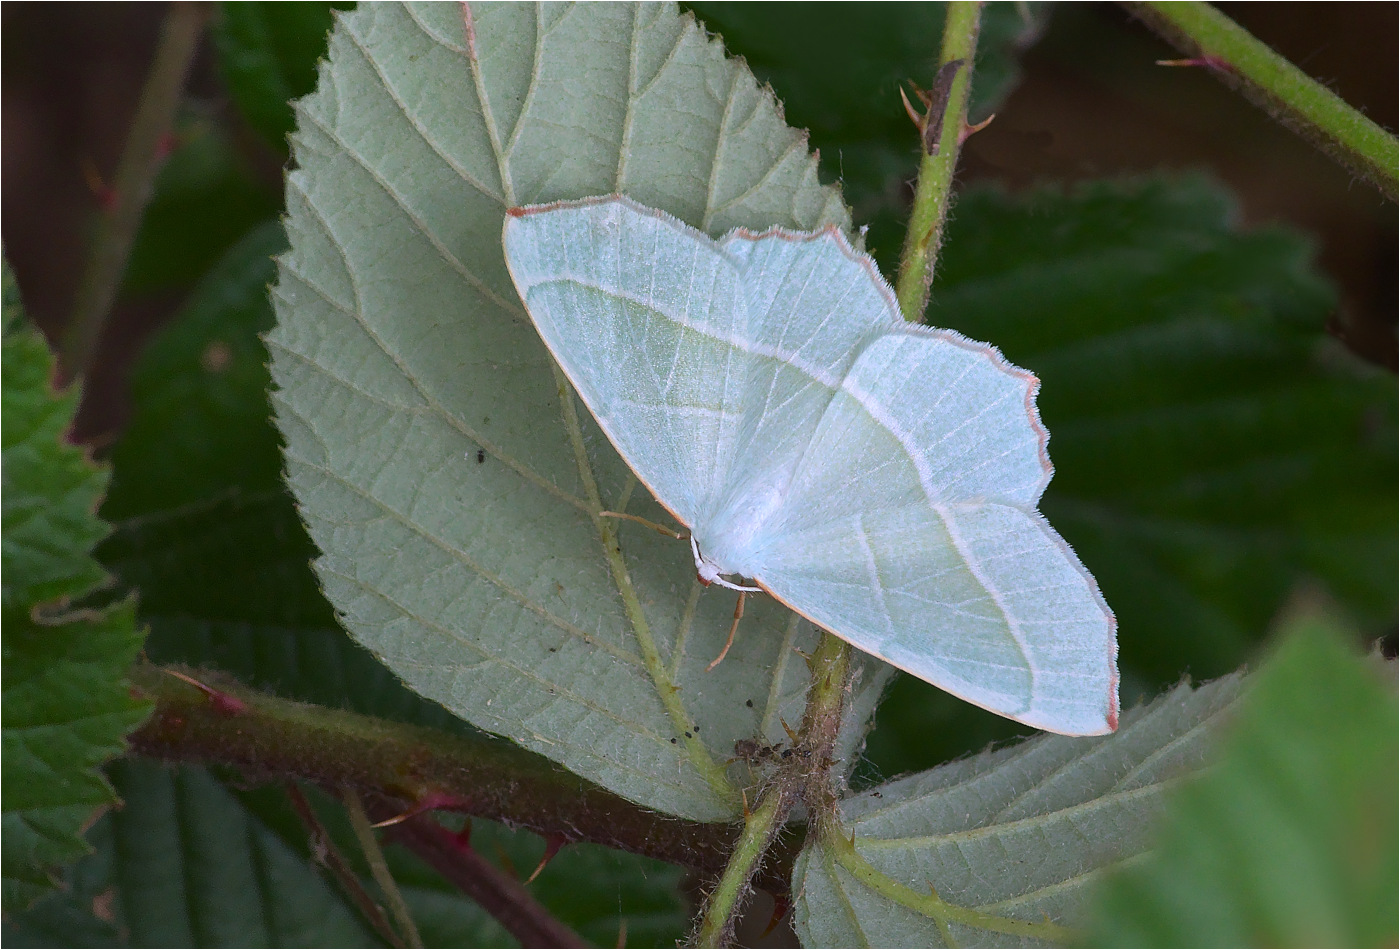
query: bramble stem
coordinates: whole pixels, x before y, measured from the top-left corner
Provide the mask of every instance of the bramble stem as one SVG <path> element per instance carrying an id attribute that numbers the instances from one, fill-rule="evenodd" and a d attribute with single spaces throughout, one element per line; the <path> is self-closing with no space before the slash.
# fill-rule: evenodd
<path id="1" fill-rule="evenodd" d="M 936 91 L 940 93 L 930 105 L 924 120 L 926 129 L 938 129 L 936 148 L 929 142 L 922 157 L 895 291 L 905 320 L 916 322 L 922 320 L 950 201 L 952 180 L 966 126 L 966 113 L 971 84 L 971 75 L 980 23 L 980 4 L 976 2 L 951 2 L 948 7 L 939 61 L 940 72 L 957 70 L 949 84 L 935 83 Z M 942 88 L 947 88 L 946 99 L 941 96 Z"/>
<path id="2" fill-rule="evenodd" d="M 406 847 L 489 914 L 524 947 L 584 947 L 588 946 L 575 932 L 550 914 L 520 881 L 496 867 L 471 848 L 463 846 L 450 831 L 418 816 L 395 826 L 390 831 L 391 838 Z"/>
<path id="3" fill-rule="evenodd" d="M 1216 77 L 1270 114 L 1276 120 L 1309 140 L 1352 172 L 1367 179 L 1394 202 L 1400 189 L 1400 146 L 1396 138 L 1206 2 L 1148 2 L 1123 5 L 1167 41 L 1192 58 L 1191 64 L 1208 67 Z"/>
<path id="4" fill-rule="evenodd" d="M 163 162 L 164 145 L 173 123 L 186 77 L 213 6 L 200 3 L 178 2 L 171 4 L 163 24 L 157 49 L 137 106 L 110 191 L 111 207 L 102 213 L 93 232 L 88 257 L 78 285 L 72 311 L 61 345 L 61 365 L 67 379 L 83 375 L 88 369 L 103 328 L 114 303 L 157 174 Z"/>
<path id="5" fill-rule="evenodd" d="M 505 742 L 455 734 L 292 701 L 246 688 L 220 672 L 198 671 L 197 680 L 214 687 L 224 701 L 216 702 L 204 691 L 149 664 L 139 662 L 129 675 L 136 688 L 156 705 L 152 716 L 128 738 L 133 752 L 167 761 L 234 766 L 263 781 L 306 780 L 337 793 L 349 788 L 396 803 L 399 812 L 440 809 L 502 821 L 546 836 L 561 836 L 570 841 L 588 841 L 678 864 L 707 875 L 720 874 L 742 830 L 735 824 L 693 822 L 653 812 L 596 786 L 541 756 Z M 795 854 L 783 851 L 772 856 L 756 883 L 775 892 L 785 892 Z"/>
<path id="6" fill-rule="evenodd" d="M 717 884 L 706 900 L 695 942 L 696 947 L 708 948 L 729 946 L 732 942 L 737 917 L 757 866 L 780 829 L 795 800 L 791 787 L 780 782 L 765 793 L 757 808 L 747 816 L 744 829 Z"/>
<path id="7" fill-rule="evenodd" d="M 762 855 L 799 799 L 805 799 L 813 820 L 834 822 L 837 800 L 831 777 L 834 764 L 831 760 L 841 722 L 850 672 L 851 646 L 825 631 L 809 663 L 812 677 L 800 738 L 804 761 L 816 764 L 802 771 L 794 770 L 778 775 L 749 819 L 718 885 L 707 900 L 696 941 L 699 946 L 726 946 L 731 940 L 742 899 Z M 918 322 L 924 309 L 951 193 L 953 174 L 965 130 L 971 68 L 980 21 L 980 5 L 974 1 L 949 3 L 940 56 L 940 69 L 931 104 L 919 130 L 924 147 L 896 291 L 904 319 Z"/>

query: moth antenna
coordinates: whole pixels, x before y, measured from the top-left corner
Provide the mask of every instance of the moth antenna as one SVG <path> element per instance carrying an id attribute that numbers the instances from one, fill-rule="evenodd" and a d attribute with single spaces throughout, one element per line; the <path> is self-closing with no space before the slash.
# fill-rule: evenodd
<path id="1" fill-rule="evenodd" d="M 689 537 L 688 533 L 669 528 L 656 522 L 634 515 L 626 513 L 609 511 L 599 511 L 597 517 L 611 517 L 636 522 L 652 529 L 662 534 L 678 540 L 684 540 Z"/>

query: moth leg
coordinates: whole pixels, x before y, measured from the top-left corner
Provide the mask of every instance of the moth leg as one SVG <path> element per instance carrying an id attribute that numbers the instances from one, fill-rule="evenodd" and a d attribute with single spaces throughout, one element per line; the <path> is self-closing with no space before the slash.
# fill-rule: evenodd
<path id="1" fill-rule="evenodd" d="M 747 594 L 745 590 L 740 590 L 738 596 L 732 622 L 725 645 L 718 656 L 712 661 L 706 669 L 707 672 L 712 671 L 726 656 L 734 641 L 738 626 L 744 611 L 744 605 Z"/>

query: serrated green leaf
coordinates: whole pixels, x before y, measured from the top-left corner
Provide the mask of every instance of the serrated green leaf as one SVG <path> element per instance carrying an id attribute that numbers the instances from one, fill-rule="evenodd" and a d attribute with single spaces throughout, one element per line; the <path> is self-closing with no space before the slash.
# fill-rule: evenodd
<path id="1" fill-rule="evenodd" d="M 179 315 L 142 356 L 133 375 L 134 419 L 113 453 L 114 481 L 102 512 L 117 519 L 115 534 L 100 548 L 105 564 L 142 595 L 141 616 L 153 629 L 145 651 L 152 659 L 218 667 L 283 696 L 444 728 L 463 725 L 460 720 L 403 688 L 392 674 L 346 637 L 320 594 L 308 561 L 314 555 L 281 482 L 276 435 L 267 417 L 265 355 L 257 336 L 274 322 L 265 287 L 273 277 L 272 255 L 286 246 L 280 225 L 255 228 L 208 274 Z M 687 923 L 676 889 L 680 871 L 653 861 L 589 846 L 570 846 L 540 875 L 536 895 L 565 922 L 604 945 L 615 940 L 621 917 L 635 945 L 675 943 Z M 430 945 L 497 946 L 513 942 L 494 919 L 421 864 L 390 847 L 388 855 L 421 931 Z M 116 942 L 84 906 L 48 900 L 17 921 L 16 943 L 37 944 L 80 925 L 100 935 L 93 947 Z M 253 815 L 298 854 L 305 851 L 305 829 L 289 813 L 281 790 L 236 793 Z M 518 868 L 533 868 L 542 846 L 538 838 L 477 820 L 473 840 L 486 856 L 504 848 Z M 348 853 L 355 849 L 347 831 L 342 844 Z"/>
<path id="2" fill-rule="evenodd" d="M 81 596 L 105 580 L 105 574 L 90 554 L 93 545 L 107 534 L 108 528 L 94 513 L 106 486 L 107 472 L 92 464 L 81 449 L 64 441 L 80 396 L 76 387 L 57 392 L 53 387 L 54 363 L 45 340 L 36 330 L 21 323 L 4 336 L 3 347 L 3 471 L 3 559 L 0 563 L 4 606 L 23 612 L 39 603 Z M 8 264 L 4 265 L 7 282 L 11 280 Z"/>
<path id="3" fill-rule="evenodd" d="M 127 603 L 100 611 L 84 611 L 37 622 L 27 613 L 7 608 L 3 617 L 4 662 L 3 673 L 3 820 L 4 904 L 7 909 L 21 908 L 52 886 L 55 869 L 90 850 L 81 833 L 99 811 L 117 800 L 96 767 L 124 750 L 123 737 L 145 718 L 149 707 L 131 697 L 123 675 L 141 647 L 142 635 L 135 625 L 134 604 Z"/>
<path id="4" fill-rule="evenodd" d="M 125 760 L 112 768 L 112 778 L 128 805 L 95 829 L 102 869 L 100 886 L 113 892 L 112 911 L 131 946 L 229 946 L 378 946 L 382 945 L 333 886 L 298 853 L 254 818 L 229 791 L 202 769 L 191 767 L 172 769 L 143 760 Z"/>
<path id="5" fill-rule="evenodd" d="M 332 8 L 346 9 L 350 3 L 286 3 L 248 2 L 222 4 L 214 34 L 221 72 L 233 100 L 237 103 L 245 119 L 280 153 L 286 150 L 286 136 L 293 130 L 294 122 L 290 101 L 309 93 L 315 85 L 317 59 L 326 51 L 326 37 L 332 25 Z"/>
<path id="6" fill-rule="evenodd" d="M 1369 664 L 1344 645 L 1351 637 L 1334 622 L 1317 617 L 1295 621 L 1275 656 L 1256 673 L 1221 744 L 1218 764 L 1205 776 L 1174 794 L 1154 835 L 1158 846 L 1145 862 L 1104 880 L 1097 904 L 1097 943 L 1103 946 L 1389 946 L 1400 932 L 1396 901 L 1400 878 L 1397 776 L 1400 767 L 1394 664 Z"/>
<path id="7" fill-rule="evenodd" d="M 1096 577 L 1118 620 L 1124 700 L 1174 681 L 1184 670 L 1215 677 L 1238 667 L 1297 584 L 1321 584 L 1374 630 L 1393 621 L 1396 603 L 1395 380 L 1361 366 L 1321 333 L 1334 297 L 1312 265 L 1306 241 L 1280 229 L 1243 230 L 1228 196 L 1204 179 L 1188 178 L 1086 184 L 1068 192 L 1045 190 L 1013 195 L 979 187 L 960 195 L 940 261 L 927 321 L 997 343 L 1009 359 L 1041 376 L 1039 403 L 1056 472 L 1041 506 Z M 937 696 L 919 683 L 902 680 L 882 707 L 870 748 L 877 765 L 889 772 L 932 765 L 1011 732 L 1005 723 Z"/>
<path id="8" fill-rule="evenodd" d="M 785 741 L 781 721 L 798 722 L 808 680 L 798 650 L 812 647 L 816 633 L 767 602 L 752 607 L 730 657 L 711 674 L 703 670 L 726 638 L 733 599 L 699 592 L 687 547 L 631 525 L 621 532 L 627 579 L 613 577 L 590 510 L 623 508 L 664 520 L 589 419 L 572 434 L 548 355 L 521 312 L 504 267 L 499 234 L 507 206 L 621 190 L 716 234 L 734 227 L 849 225 L 839 195 L 817 183 L 815 162 L 752 77 L 669 5 L 472 6 L 470 25 L 456 7 L 376 5 L 339 19 L 317 93 L 300 103 L 286 222 L 293 250 L 283 259 L 274 299 L 280 324 L 269 336 L 289 479 L 322 556 L 317 565 L 326 590 L 351 632 L 415 689 L 483 728 L 510 737 L 617 792 L 662 811 L 709 821 L 741 812 L 742 765 L 723 769 L 740 737 Z M 871 664 L 853 702 L 843 752 L 855 747 L 885 669 Z"/>
<path id="9" fill-rule="evenodd" d="M 1334 294 L 1311 266 L 1309 245 L 1299 236 L 1279 229 L 1241 230 L 1230 197 L 1210 182 L 1197 178 L 1083 185 L 1069 193 L 1045 190 L 1018 198 L 983 189 L 961 195 L 933 292 L 929 321 L 997 342 L 1007 357 L 1041 376 L 1040 411 L 1051 434 L 1056 476 L 1041 506 L 1092 570 L 1120 621 L 1120 661 L 1154 682 L 1171 682 L 1186 668 L 1201 677 L 1237 669 L 1297 582 L 1320 580 L 1370 623 L 1390 623 L 1396 605 L 1395 387 L 1392 379 L 1367 370 L 1321 336 Z"/>
<path id="10" fill-rule="evenodd" d="M 268 221 L 238 240 L 201 282 L 177 317 L 151 344 L 132 372 L 133 418 L 112 456 L 114 478 L 101 513 L 115 524 L 113 535 L 98 548 L 100 559 L 128 589 L 141 591 L 141 619 L 152 629 L 145 650 L 151 660 L 221 668 L 247 683 L 299 700 L 447 729 L 461 721 L 403 688 L 385 668 L 343 634 L 309 566 L 315 554 L 282 483 L 277 435 L 268 417 L 266 351 L 257 336 L 274 322 L 266 288 L 276 274 L 271 256 L 286 248 L 281 225 Z"/>
<path id="11" fill-rule="evenodd" d="M 286 248 L 284 233 L 274 220 L 254 227 L 231 246 L 203 278 L 177 316 L 141 356 L 132 375 L 133 418 L 113 452 L 114 481 L 101 513 L 114 523 L 198 505 L 234 491 L 245 497 L 278 492 L 279 461 L 273 432 L 267 420 L 265 350 L 255 335 L 271 327 L 272 316 L 265 292 L 274 275 L 273 256 Z"/>
<path id="12" fill-rule="evenodd" d="M 55 870 L 89 850 L 80 833 L 97 812 L 116 799 L 95 766 L 123 750 L 122 738 L 146 716 L 146 705 L 131 698 L 123 675 L 141 647 L 142 635 L 134 623 L 134 604 L 129 602 L 102 609 L 73 610 L 68 605 L 92 591 L 106 576 L 89 551 L 108 529 L 93 513 L 106 483 L 106 473 L 65 439 L 77 401 L 76 389 L 56 393 L 51 385 L 55 364 L 42 337 L 23 322 L 9 266 L 3 265 L 6 330 L 3 341 L 3 419 L 3 538 L 3 670 L 0 674 L 3 753 L 3 905 L 7 912 L 18 910 L 52 888 Z"/>
<path id="13" fill-rule="evenodd" d="M 893 884 L 923 896 L 933 890 L 945 903 L 999 920 L 974 924 L 948 920 L 946 938 L 938 920 L 858 881 L 825 841 L 804 851 L 795 869 L 796 925 L 804 946 L 891 947 L 1051 944 L 1062 934 L 1053 927 L 1082 924 L 1086 886 L 1107 868 L 1140 853 L 1148 844 L 1148 819 L 1159 813 L 1167 791 L 1207 762 L 1210 731 L 1237 699 L 1241 679 L 1230 677 L 1196 689 L 1182 685 L 1152 703 L 1125 713 L 1117 734 L 1090 740 L 1046 735 L 869 789 L 843 802 L 839 819 L 847 834 L 854 832 L 857 855 Z"/>

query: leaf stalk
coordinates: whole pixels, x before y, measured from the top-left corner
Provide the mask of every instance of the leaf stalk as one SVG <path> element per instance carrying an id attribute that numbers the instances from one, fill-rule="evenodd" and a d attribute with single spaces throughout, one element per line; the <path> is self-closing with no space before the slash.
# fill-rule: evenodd
<path id="1" fill-rule="evenodd" d="M 384 896 L 404 942 L 409 948 L 420 948 L 424 946 L 418 930 L 401 892 L 389 868 L 371 823 L 357 792 L 350 787 L 342 791 L 342 799 L 358 842 L 371 870 L 372 875 Z"/>
<path id="2" fill-rule="evenodd" d="M 577 934 L 550 914 L 518 880 L 498 869 L 470 848 L 459 846 L 447 829 L 419 817 L 408 820 L 394 827 L 390 833 L 393 839 L 402 843 L 488 912 L 525 947 L 583 947 L 588 946 Z"/>
<path id="3" fill-rule="evenodd" d="M 288 800 L 302 822 L 309 836 L 313 857 L 330 871 L 346 894 L 353 902 L 366 920 L 390 947 L 401 948 L 405 946 L 403 939 L 392 928 L 382 910 L 364 888 L 349 863 L 341 853 L 329 832 L 320 821 L 313 807 L 295 782 L 288 782 L 286 788 Z"/>
<path id="4" fill-rule="evenodd" d="M 757 808 L 748 815 L 743 831 L 718 882 L 706 900 L 695 942 L 696 946 L 704 948 L 725 947 L 732 943 L 737 920 L 756 868 L 781 828 L 783 821 L 796 799 L 792 785 L 780 782 L 769 788 L 760 801 Z"/>

